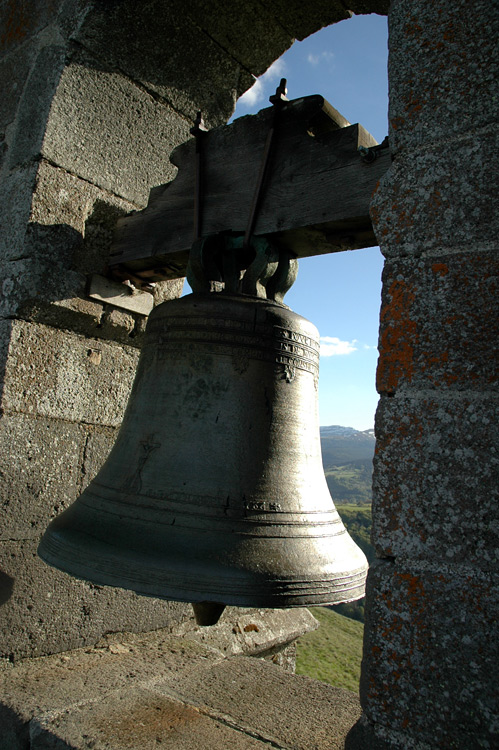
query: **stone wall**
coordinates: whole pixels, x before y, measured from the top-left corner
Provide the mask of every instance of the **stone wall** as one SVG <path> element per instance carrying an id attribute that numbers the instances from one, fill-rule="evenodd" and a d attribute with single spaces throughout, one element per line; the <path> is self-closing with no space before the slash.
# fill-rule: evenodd
<path id="1" fill-rule="evenodd" d="M 454 748 L 492 747 L 497 740 L 497 700 L 492 665 L 498 663 L 497 495 L 499 455 L 497 444 L 498 397 L 495 346 L 498 337 L 497 250 L 496 216 L 493 209 L 497 189 L 497 96 L 492 89 L 497 76 L 497 13 L 488 2 L 420 2 L 416 0 L 393 0 L 389 17 L 390 143 L 395 161 L 374 195 L 372 211 L 376 232 L 385 258 L 377 380 L 380 399 L 377 413 L 373 511 L 373 541 L 380 561 L 370 571 L 361 697 L 364 709 L 363 728 L 375 748 L 437 747 Z"/>
<path id="2" fill-rule="evenodd" d="M 358 12 L 387 11 L 387 2 L 290 1 L 246 2 L 156 0 L 140 5 L 130 0 L 34 2 L 27 14 L 24 2 L 0 1 L 0 69 L 8 90 L 0 102 L 0 203 L 2 207 L 0 337 L 0 469 L 2 516 L 0 543 L 0 602 L 5 634 L 1 653 L 12 658 L 50 653 L 96 641 L 104 631 L 173 627 L 188 615 L 183 605 L 140 599 L 129 593 L 91 586 L 50 570 L 36 558 L 37 539 L 51 517 L 75 498 L 99 467 L 113 441 L 134 372 L 145 318 L 96 303 L 84 295 L 87 277 L 105 269 L 112 229 L 118 216 L 144 206 L 150 187 L 174 176 L 167 154 L 187 136 L 194 113 L 201 108 L 210 127 L 226 121 L 238 96 L 296 39 L 348 16 L 345 5 Z M 492 429 L 497 400 L 497 380 L 493 361 L 496 239 L 492 210 L 498 172 L 493 166 L 497 112 L 497 7 L 489 2 L 393 0 L 390 11 L 390 143 L 395 162 L 374 196 L 372 217 L 385 258 L 378 378 L 377 449 L 374 484 L 374 540 L 379 560 L 370 572 L 361 696 L 364 716 L 349 736 L 350 747 L 389 749 L 493 747 L 497 708 L 493 664 L 497 663 L 496 506 L 493 501 L 497 454 Z M 159 289 L 158 298 L 179 295 L 178 284 Z"/>

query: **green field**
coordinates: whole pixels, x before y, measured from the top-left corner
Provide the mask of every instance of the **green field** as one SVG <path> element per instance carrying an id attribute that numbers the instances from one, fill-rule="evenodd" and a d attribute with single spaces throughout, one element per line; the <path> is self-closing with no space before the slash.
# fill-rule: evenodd
<path id="1" fill-rule="evenodd" d="M 320 624 L 319 629 L 299 639 L 297 646 L 297 673 L 307 675 L 335 686 L 358 692 L 362 647 L 364 610 L 364 599 L 357 602 L 337 605 L 334 609 L 323 607 L 309 608 Z M 364 552 L 370 563 L 374 558 L 374 549 L 370 543 L 371 520 L 371 505 L 337 505 L 338 511 L 348 531 L 354 540 Z"/>
<path id="2" fill-rule="evenodd" d="M 328 487 L 335 504 L 351 504 L 358 505 L 371 503 L 372 491 L 371 487 L 372 483 L 372 460 L 360 460 L 343 465 L 333 466 L 325 470 L 325 475 Z"/>
<path id="3" fill-rule="evenodd" d="M 375 558 L 374 548 L 371 543 L 371 536 L 372 516 L 371 505 L 363 505 L 359 506 L 334 504 L 348 532 L 355 542 L 362 549 L 370 564 Z"/>
<path id="4" fill-rule="evenodd" d="M 313 607 L 309 609 L 320 624 L 317 630 L 300 638 L 297 643 L 297 654 L 296 673 L 311 677 L 335 686 L 358 692 L 362 651 L 363 627 L 361 623 L 343 616 L 325 607 Z"/>

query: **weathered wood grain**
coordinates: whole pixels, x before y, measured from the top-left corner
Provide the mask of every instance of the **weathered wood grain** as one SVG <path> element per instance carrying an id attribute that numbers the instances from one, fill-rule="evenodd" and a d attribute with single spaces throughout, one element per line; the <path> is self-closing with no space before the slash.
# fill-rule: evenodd
<path id="1" fill-rule="evenodd" d="M 377 159 L 368 165 L 359 156 L 358 147 L 377 145 L 371 135 L 359 124 L 351 125 L 319 95 L 290 102 L 283 107 L 260 210 L 256 220 L 254 235 L 271 235 L 276 243 L 301 257 L 376 244 L 369 216 L 370 197 L 379 178 L 389 166 L 389 150 L 380 151 Z M 189 251 L 193 241 L 194 211 L 195 145 L 193 139 L 176 148 L 170 159 L 180 170 L 172 183 L 152 189 L 147 209 L 119 220 L 110 264 L 122 264 L 138 273 L 143 269 L 159 269 L 151 280 L 184 276 Z M 201 236 L 230 231 L 244 234 L 246 228 L 270 119 L 271 107 L 254 116 L 249 116 L 205 134 L 203 141 L 203 188 Z"/>
<path id="2" fill-rule="evenodd" d="M 121 283 L 109 279 L 99 275 L 93 275 L 89 281 L 87 291 L 88 296 L 101 302 L 130 311 L 139 313 L 145 315 L 149 315 L 154 306 L 154 299 L 153 295 L 147 292 L 132 289 Z"/>

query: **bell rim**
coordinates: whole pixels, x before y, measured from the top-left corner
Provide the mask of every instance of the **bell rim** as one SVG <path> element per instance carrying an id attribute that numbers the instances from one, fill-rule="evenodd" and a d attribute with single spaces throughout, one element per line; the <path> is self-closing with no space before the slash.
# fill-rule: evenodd
<path id="1" fill-rule="evenodd" d="M 274 608 L 287 608 L 345 603 L 357 600 L 364 596 L 368 566 L 366 558 L 359 549 L 366 562 L 357 568 L 330 576 L 301 577 L 289 576 L 284 579 L 259 579 L 255 583 L 248 582 L 252 575 L 246 571 L 244 576 L 234 579 L 234 574 L 223 578 L 217 576 L 218 587 L 213 584 L 213 576 L 205 576 L 198 570 L 191 573 L 184 568 L 174 585 L 171 580 L 174 575 L 179 576 L 179 572 L 167 567 L 148 564 L 142 559 L 136 570 L 140 570 L 141 576 L 124 576 L 119 562 L 128 566 L 138 559 L 138 555 L 125 555 L 96 549 L 95 541 L 76 531 L 66 533 L 64 539 L 49 527 L 39 545 L 38 554 L 42 560 L 51 566 L 84 581 L 100 586 L 107 586 L 133 591 L 138 595 L 165 600 L 192 602 L 210 601 L 223 603 L 227 606 Z M 92 560 L 92 567 L 74 560 L 75 541 L 80 554 L 85 555 L 86 549 L 81 537 L 86 537 L 87 551 Z M 146 574 L 153 574 L 149 584 L 144 581 Z"/>

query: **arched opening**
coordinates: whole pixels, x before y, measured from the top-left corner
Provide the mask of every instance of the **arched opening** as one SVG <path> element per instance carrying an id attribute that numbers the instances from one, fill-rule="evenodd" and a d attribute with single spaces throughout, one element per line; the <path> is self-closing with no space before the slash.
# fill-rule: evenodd
<path id="1" fill-rule="evenodd" d="M 86 296 L 87 276 L 104 272 L 110 237 L 118 215 L 144 207 L 150 188 L 174 175 L 168 157 L 173 147 L 187 139 L 196 110 L 204 110 L 210 127 L 228 120 L 237 95 L 297 38 L 303 38 L 323 26 L 350 16 L 341 2 L 310 3 L 304 11 L 302 3 L 239 3 L 228 12 L 225 3 L 188 5 L 157 0 L 140 6 L 128 0 L 103 4 L 81 3 L 77 14 L 71 1 L 33 15 L 28 23 L 19 6 L 9 5 L 10 16 L 1 39 L 3 58 L 15 77 L 8 106 L 5 110 L 2 181 L 8 218 L 2 244 L 3 294 L 0 303 L 5 344 L 2 420 L 6 443 L 4 480 L 18 491 L 4 530 L 20 556 L 7 555 L 5 575 L 27 581 L 24 560 L 34 558 L 36 539 L 57 509 L 74 498 L 89 474 L 96 472 L 113 442 L 133 376 L 145 316 L 137 312 L 123 312 Z M 3 607 L 14 638 L 5 648 L 18 655 L 60 650 L 98 638 L 99 620 L 90 613 L 108 609 L 108 592 L 90 593 L 80 586 L 76 599 L 73 585 L 36 566 L 29 574 L 52 590 L 51 598 L 37 597 L 36 606 L 25 609 L 33 594 L 22 584 Z M 129 626 L 141 630 L 181 617 L 182 607 L 166 607 L 129 598 L 122 601 Z M 26 440 L 37 447 L 29 469 L 38 476 L 54 476 L 33 498 L 31 476 L 20 469 L 18 458 L 26 449 Z M 17 370 L 17 364 L 38 353 L 42 341 L 44 355 L 38 368 Z M 55 621 L 55 611 L 64 618 L 58 629 L 39 631 L 38 620 Z M 54 456 L 41 449 L 49 434 L 60 455 Z M 175 286 L 160 292 L 159 299 L 179 293 Z M 387 10 L 381 0 L 370 10 Z M 72 378 L 67 378 L 68 359 L 72 364 Z"/>
<path id="2" fill-rule="evenodd" d="M 350 532 L 368 555 L 370 561 L 374 560 L 374 549 L 370 543 L 371 521 L 372 461 L 374 453 L 374 416 L 378 399 L 375 386 L 375 378 L 383 259 L 378 247 L 327 254 L 300 260 L 298 278 L 286 296 L 286 304 L 318 325 L 322 343 L 319 388 L 319 407 L 322 430 L 324 470 L 334 502 Z M 239 100 L 232 119 L 256 112 L 266 106 L 281 77 L 287 78 L 289 99 L 316 93 L 322 94 L 349 122 L 360 122 L 380 143 L 388 132 L 387 20 L 383 16 L 354 16 L 354 17 L 318 31 L 300 42 L 295 42 Z M 352 663 L 356 676 L 360 675 L 361 644 L 364 603 L 363 599 L 356 603 L 334 607 L 333 611 L 353 618 L 354 622 L 344 623 L 333 616 L 331 611 L 314 613 L 322 619 L 322 632 L 307 635 L 298 647 L 298 672 L 330 681 L 340 687 L 358 688 L 352 680 Z M 342 649 L 314 658 L 313 648 L 320 649 L 323 637 L 335 642 L 335 633 L 342 641 Z M 351 54 L 353 49 L 362 50 L 362 54 Z"/>
<path id="3" fill-rule="evenodd" d="M 1 61 L 11 86 L 1 111 L 2 206 L 6 212 L 2 238 L 1 357 L 4 385 L 1 398 L 2 481 L 7 488 L 0 564 L 7 586 L 2 607 L 7 635 L 3 647 L 6 656 L 42 655 L 95 642 L 105 630 L 172 627 L 186 616 L 183 609 L 120 597 L 120 607 L 111 594 L 53 576 L 36 562 L 36 539 L 59 504 L 69 502 L 104 459 L 130 387 L 142 321 L 86 299 L 84 277 L 100 268 L 115 214 L 142 208 L 150 188 L 169 177 L 168 153 L 186 137 L 197 108 L 208 112 L 210 127 L 227 120 L 236 97 L 296 39 L 349 16 L 342 1 L 203 3 L 70 0 L 39 5 L 28 18 L 24 3 L 3 3 L 8 14 L 0 35 Z M 395 161 L 374 200 L 372 213 L 390 263 L 385 267 L 380 382 L 383 404 L 378 421 L 376 544 L 379 561 L 370 578 L 370 624 L 366 635 L 361 746 L 389 747 L 493 744 L 494 686 L 490 665 L 495 657 L 497 617 L 494 607 L 493 473 L 497 466 L 491 415 L 498 402 L 493 390 L 492 325 L 494 265 L 493 192 L 496 174 L 493 162 L 497 100 L 491 62 L 496 60 L 496 18 L 484 0 L 429 3 L 351 0 L 353 11 L 390 12 L 391 149 Z"/>

